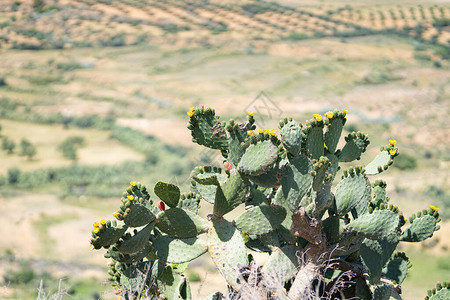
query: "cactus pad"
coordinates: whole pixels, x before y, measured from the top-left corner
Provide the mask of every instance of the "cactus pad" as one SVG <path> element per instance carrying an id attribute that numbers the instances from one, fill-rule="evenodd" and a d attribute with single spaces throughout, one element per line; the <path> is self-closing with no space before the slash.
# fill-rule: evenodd
<path id="1" fill-rule="evenodd" d="M 193 180 L 191 183 L 191 190 L 201 195 L 203 199 L 209 203 L 213 204 L 215 200 L 216 191 L 217 189 L 217 185 L 206 182 L 208 184 L 202 184 L 203 180 L 216 176 L 218 183 L 225 183 L 227 179 L 226 175 L 221 174 L 221 169 L 214 167 L 206 166 L 204 167 L 198 167 L 193 170 L 192 175 Z"/>
<path id="2" fill-rule="evenodd" d="M 345 113 L 337 111 L 333 111 L 333 117 L 328 119 L 326 123 L 327 127 L 324 136 L 324 141 L 327 148 L 330 153 L 335 153 L 336 149 L 338 143 L 342 132 L 343 126 L 344 125 L 346 120 L 345 117 Z"/>
<path id="3" fill-rule="evenodd" d="M 442 283 L 438 283 L 434 289 L 430 290 L 428 290 L 428 294 L 425 298 L 425 300 L 445 300 L 450 299 L 450 282 L 444 282 Z"/>
<path id="4" fill-rule="evenodd" d="M 128 239 L 124 239 L 119 245 L 117 250 L 123 254 L 132 254 L 137 252 L 143 249 L 146 244 L 148 244 L 148 243 L 152 229 L 153 230 L 155 224 L 156 223 L 152 222 L 139 231 L 133 236 Z"/>
<path id="5" fill-rule="evenodd" d="M 208 232 L 207 238 L 208 250 L 213 260 L 223 277 L 225 278 L 229 285 L 236 289 L 238 288 L 237 279 L 237 271 L 239 266 L 247 265 L 248 261 L 244 240 L 240 233 L 231 223 L 224 219 L 213 217 L 212 222 L 213 222 L 213 226 Z"/>
<path id="6" fill-rule="evenodd" d="M 190 238 L 195 237 L 199 234 L 207 231 L 209 225 L 207 221 L 203 219 L 194 213 L 178 208 L 171 208 L 161 212 L 157 215 L 156 224 L 157 228 L 163 232 L 173 237 L 180 238 Z"/>
<path id="7" fill-rule="evenodd" d="M 245 151 L 241 146 L 241 145 L 247 137 L 247 131 L 254 127 L 248 123 L 240 124 L 239 125 L 234 122 L 234 120 L 230 120 L 228 126 L 227 124 L 226 129 L 229 133 L 228 142 L 228 150 L 229 148 L 228 160 L 233 166 L 237 166 L 241 158 Z"/>
<path id="8" fill-rule="evenodd" d="M 281 138 L 283 146 L 285 147 L 288 152 L 295 156 L 299 154 L 301 149 L 302 137 L 302 130 L 298 123 L 294 121 L 291 120 L 285 124 L 281 127 Z"/>
<path id="9" fill-rule="evenodd" d="M 123 221 L 129 226 L 134 227 L 138 227 L 143 226 L 155 220 L 155 215 L 146 207 L 142 204 L 138 203 L 135 201 L 127 201 L 131 202 L 126 208 L 125 212 L 123 215 Z"/>
<path id="10" fill-rule="evenodd" d="M 332 180 L 332 175 L 328 176 L 327 172 L 330 167 L 331 169 L 331 163 L 327 157 L 323 156 L 317 160 L 313 160 L 313 171 L 312 171 L 314 179 L 313 180 L 312 186 L 315 191 L 319 191 L 323 183 Z"/>
<path id="11" fill-rule="evenodd" d="M 245 200 L 249 190 L 248 180 L 240 173 L 233 169 L 232 169 L 229 176 L 228 180 L 217 188 L 216 196 L 214 204 L 214 213 L 221 216 L 229 212 L 235 208 L 239 205 Z"/>
<path id="12" fill-rule="evenodd" d="M 267 199 L 267 197 L 261 190 L 257 189 L 251 192 L 248 200 L 246 203 L 246 207 L 249 206 L 254 206 L 269 205 L 269 203 Z"/>
<path id="13" fill-rule="evenodd" d="M 368 164 L 365 168 L 366 170 L 366 174 L 371 175 L 379 174 L 380 173 L 388 168 L 388 165 L 391 159 L 390 153 L 386 151 L 382 151 L 375 157 L 373 161 Z"/>
<path id="14" fill-rule="evenodd" d="M 129 264 L 139 262 L 149 254 L 151 250 L 151 247 L 149 243 L 146 243 L 144 247 L 139 251 L 130 255 L 131 254 L 123 254 L 118 251 L 118 249 L 117 245 L 114 245 L 109 248 L 107 253 L 105 255 L 106 258 L 112 258 L 117 261 L 121 263 Z"/>
<path id="15" fill-rule="evenodd" d="M 282 162 L 276 162 L 274 166 L 266 173 L 262 174 L 258 176 L 248 176 L 248 179 L 257 185 L 262 187 L 271 188 L 277 186 L 279 186 L 281 183 L 282 172 L 280 168 L 280 164 L 282 164 Z"/>
<path id="16" fill-rule="evenodd" d="M 337 185 L 334 192 L 336 204 L 337 212 L 338 216 L 343 216 L 349 212 L 358 205 L 363 206 L 367 206 L 371 198 L 371 190 L 370 183 L 364 174 L 360 173 L 358 174 L 352 171 L 354 169 L 349 169 L 351 170 L 349 176 L 344 177 Z"/>
<path id="17" fill-rule="evenodd" d="M 392 292 L 392 286 L 388 284 L 384 284 L 382 285 L 376 286 L 373 292 L 373 299 L 376 300 L 388 300 L 391 298 Z"/>
<path id="18" fill-rule="evenodd" d="M 155 194 L 165 203 L 169 206 L 172 207 L 176 207 L 180 198 L 180 192 L 179 188 L 175 185 L 169 183 L 165 183 L 161 181 L 160 181 L 155 184 L 154 190 Z"/>
<path id="19" fill-rule="evenodd" d="M 239 171 L 247 175 L 256 176 L 266 173 L 273 166 L 277 159 L 278 150 L 278 146 L 270 140 L 266 140 L 264 141 L 260 141 L 255 144 L 251 144 L 245 151 L 240 161 L 239 160 L 238 171 Z"/>
<path id="20" fill-rule="evenodd" d="M 410 242 L 420 242 L 432 236 L 436 228 L 436 220 L 433 216 L 429 215 L 424 215 L 414 219 L 411 224 L 402 234 L 400 238 L 401 241 Z"/>
<path id="21" fill-rule="evenodd" d="M 304 130 L 304 132 L 306 135 L 306 147 L 309 153 L 313 158 L 317 159 L 324 155 L 324 148 L 323 125 L 323 121 L 319 121 L 313 120 L 307 126 Z"/>
<path id="22" fill-rule="evenodd" d="M 198 214 L 199 207 L 199 203 L 202 197 L 198 194 L 196 194 L 191 192 L 189 193 L 181 194 L 180 198 L 181 198 L 177 206 L 179 208 Z"/>
<path id="23" fill-rule="evenodd" d="M 335 216 L 329 216 L 327 219 L 323 220 L 322 224 L 323 228 L 323 232 L 326 234 L 327 240 L 329 243 L 333 244 L 338 242 L 339 241 L 339 237 L 343 230 L 343 225 L 339 217 Z"/>
<path id="24" fill-rule="evenodd" d="M 361 258 L 368 272 L 370 278 L 372 282 L 377 283 L 379 282 L 382 274 L 383 267 L 388 261 L 391 257 L 397 246 L 398 242 L 398 237 L 395 235 L 391 235 L 384 239 L 376 240 L 365 239 L 361 245 L 360 252 Z"/>
<path id="25" fill-rule="evenodd" d="M 394 255 L 388 263 L 383 270 L 385 277 L 398 284 L 402 283 L 406 277 L 408 269 L 411 267 L 411 263 L 409 261 L 408 257 L 403 253 L 395 253 Z"/>
<path id="26" fill-rule="evenodd" d="M 352 221 L 348 224 L 346 226 L 347 229 L 358 233 L 367 238 L 372 239 L 381 239 L 385 238 L 394 233 L 399 223 L 399 218 L 398 214 L 392 211 L 388 210 L 376 210 L 370 214 L 366 214 L 359 218 Z"/>
<path id="27" fill-rule="evenodd" d="M 194 110 L 189 122 L 188 127 L 191 131 L 192 138 L 193 142 L 213 149 L 226 150 L 228 149 L 228 142 L 224 126 L 215 115 L 215 110 L 210 108 L 204 109 L 203 107 L 198 109 Z"/>
<path id="28" fill-rule="evenodd" d="M 110 224 L 106 223 L 108 224 L 102 225 L 99 228 L 99 232 L 97 233 L 93 233 L 93 237 L 91 241 L 91 243 L 94 247 L 95 249 L 99 249 L 102 247 L 107 247 L 117 242 L 123 234 L 124 234 L 128 227 L 127 225 L 123 226 L 115 226 L 114 224 Z"/>
<path id="29" fill-rule="evenodd" d="M 290 279 L 294 277 L 298 270 L 299 262 L 299 258 L 297 257 L 299 250 L 298 246 L 293 246 L 289 245 L 282 248 L 279 248 L 272 252 L 266 263 L 263 265 L 262 272 L 271 277 L 282 283 L 289 281 Z"/>
<path id="30" fill-rule="evenodd" d="M 207 246 L 205 241 L 197 238 L 179 239 L 174 238 L 166 235 L 162 235 L 157 238 L 153 241 L 153 246 L 158 257 L 161 261 L 166 262 L 179 264 L 180 263 L 188 262 L 198 257 L 207 251 Z"/>
<path id="31" fill-rule="evenodd" d="M 254 207 L 249 209 L 243 213 L 234 221 L 237 228 L 241 231 L 246 232 L 250 234 L 256 235 L 260 235 L 268 233 L 278 228 L 285 218 L 286 216 L 286 210 L 282 206 L 274 205 L 266 205 L 264 206 L 260 206 Z"/>
<path id="32" fill-rule="evenodd" d="M 191 292 L 190 287 L 187 280 L 184 276 L 179 274 L 170 266 L 165 266 L 164 270 L 159 279 L 162 283 L 161 286 L 164 286 L 164 294 L 165 298 L 170 300 L 173 299 L 182 299 L 191 300 Z"/>
<path id="33" fill-rule="evenodd" d="M 283 167 L 284 172 L 282 178 L 281 183 L 283 195 L 289 208 L 293 211 L 297 209 L 302 199 L 307 193 L 310 189 L 313 178 L 310 172 L 312 168 L 312 164 L 308 157 L 304 155 L 299 155 L 290 160 L 288 164 Z"/>
<path id="34" fill-rule="evenodd" d="M 360 132 L 352 132 L 345 138 L 346 144 L 342 149 L 339 155 L 339 161 L 346 162 L 350 162 L 356 159 L 359 159 L 362 153 L 364 153 L 369 143 L 368 137 L 364 134 Z"/>
<path id="35" fill-rule="evenodd" d="M 386 182 L 377 179 L 373 185 L 373 197 L 370 202 L 371 206 L 371 207 L 375 208 L 376 207 L 380 207 L 381 203 L 386 205 L 389 201 L 389 199 L 386 195 Z"/>

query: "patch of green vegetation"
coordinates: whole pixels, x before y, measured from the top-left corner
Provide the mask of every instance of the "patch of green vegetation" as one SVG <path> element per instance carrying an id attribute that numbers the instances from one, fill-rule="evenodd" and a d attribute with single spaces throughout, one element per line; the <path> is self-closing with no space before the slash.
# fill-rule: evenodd
<path id="1" fill-rule="evenodd" d="M 243 10 L 250 14 L 250 15 L 261 14 L 271 10 L 271 8 L 267 6 L 256 3 L 252 3 L 250 4 L 245 4 L 241 6 Z"/>
<path id="2" fill-rule="evenodd" d="M 57 185 L 59 194 L 64 197 L 85 195 L 105 198 L 114 196 L 121 193 L 123 184 L 133 179 L 143 181 L 153 182 L 158 178 L 164 178 L 168 180 L 174 177 L 187 177 L 194 163 L 186 157 L 189 152 L 181 147 L 169 146 L 154 138 L 128 128 L 116 126 L 112 132 L 111 137 L 136 150 L 145 154 L 146 158 L 144 162 L 127 162 L 111 166 L 85 166 L 76 164 L 67 167 L 43 169 L 29 172 L 22 172 L 17 168 L 11 169 L 7 176 L 0 176 L 0 189 L 6 191 L 17 188 L 26 190 Z"/>
<path id="3" fill-rule="evenodd" d="M 62 152 L 63 156 L 75 162 L 78 158 L 77 154 L 77 150 L 81 147 L 85 145 L 85 141 L 83 137 L 77 136 L 73 136 L 66 138 L 58 147 L 58 149 Z"/>
<path id="4" fill-rule="evenodd" d="M 104 130 L 111 129 L 114 125 L 114 116 L 103 117 L 93 114 L 76 117 L 63 115 L 59 113 L 55 114 L 40 114 L 35 112 L 31 109 L 19 110 L 19 107 L 28 107 L 26 103 L 17 100 L 13 100 L 5 97 L 6 98 L 0 98 L 0 118 L 8 119 L 12 120 L 43 124 L 63 124 L 66 128 L 71 126 L 81 128 L 94 128 Z"/>
<path id="5" fill-rule="evenodd" d="M 33 158 L 37 153 L 36 147 L 28 140 L 24 138 L 21 140 L 20 147 L 20 153 L 19 155 L 28 157 L 28 160 L 32 160 Z"/>
<path id="6" fill-rule="evenodd" d="M 303 40 L 308 38 L 308 36 L 302 33 L 296 32 L 292 32 L 287 36 L 283 39 L 293 41 Z"/>
<path id="7" fill-rule="evenodd" d="M 194 270 L 188 270 L 187 274 L 186 275 L 189 281 L 192 282 L 199 282 L 201 281 L 201 277 L 200 277 L 199 273 Z"/>
<path id="8" fill-rule="evenodd" d="M 400 153 L 402 154 L 398 156 L 395 161 L 395 164 L 393 164 L 394 167 L 399 169 L 402 170 L 413 170 L 417 168 L 417 161 L 415 157 L 410 155 L 406 153 Z"/>
<path id="9" fill-rule="evenodd" d="M 69 278 L 67 279 L 57 278 L 52 275 L 48 269 L 52 265 L 50 262 L 42 261 L 39 268 L 35 268 L 35 262 L 21 259 L 17 259 L 13 256 L 9 255 L 5 255 L 2 259 L 4 264 L 4 259 L 8 259 L 8 264 L 4 266 L 6 270 L 3 280 L 12 293 L 4 296 L 4 299 L 62 299 L 68 297 L 75 300 L 96 299 L 100 299 L 103 292 L 111 291 L 110 287 L 104 285 L 101 281 L 96 278 L 73 279 Z"/>
<path id="10" fill-rule="evenodd" d="M 376 85 L 389 83 L 393 81 L 397 81 L 403 79 L 403 77 L 394 74 L 392 70 L 388 70 L 372 69 L 369 74 L 365 76 L 358 82 L 356 83 L 363 84 Z"/>
<path id="11" fill-rule="evenodd" d="M 29 75 L 23 76 L 23 78 L 33 85 L 42 86 L 58 83 L 62 83 L 66 82 L 64 78 L 59 74 L 52 75 L 48 74 L 40 74 L 38 75 Z"/>
<path id="12" fill-rule="evenodd" d="M 60 70 L 67 71 L 73 71 L 77 69 L 82 69 L 83 67 L 83 65 L 76 61 L 67 61 L 63 62 L 59 62 L 56 64 L 56 68 Z"/>

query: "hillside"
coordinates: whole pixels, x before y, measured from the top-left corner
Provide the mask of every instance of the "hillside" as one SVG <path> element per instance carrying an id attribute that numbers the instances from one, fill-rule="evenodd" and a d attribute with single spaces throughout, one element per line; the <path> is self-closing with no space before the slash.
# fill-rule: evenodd
<path id="1" fill-rule="evenodd" d="M 0 0 L 0 136 L 14 142 L 16 146 L 12 153 L 0 150 L 0 232 L 3 238 L 0 244 L 0 296 L 9 299 L 34 299 L 41 278 L 47 290 L 55 289 L 59 279 L 64 278 L 63 287 L 71 287 L 72 299 L 97 299 L 100 292 L 108 291 L 104 297 L 114 298 L 108 285 L 101 285 L 106 279 L 106 261 L 98 251 L 94 253 L 89 249 L 88 240 L 92 222 L 101 218 L 110 218 L 130 180 L 142 181 L 150 190 L 158 179 L 179 184 L 185 191 L 189 190 L 191 169 L 196 165 L 209 164 L 222 165 L 217 152 L 204 150 L 191 142 L 186 113 L 190 106 L 212 106 L 223 119 L 242 119 L 248 110 L 254 110 L 259 117 L 258 127 L 276 129 L 280 116 L 289 115 L 300 121 L 335 108 L 348 109 L 348 129 L 365 131 L 371 140 L 366 160 L 371 160 L 380 145 L 393 137 L 397 140 L 401 155 L 393 168 L 379 177 L 387 181 L 389 198 L 407 215 L 431 204 L 441 207 L 443 223 L 433 239 L 421 246 L 404 246 L 414 265 L 404 285 L 404 299 L 422 299 L 436 281 L 450 278 L 449 254 L 450 136 L 449 24 L 450 5 L 436 1 L 381 1 L 376 6 L 370 1 L 304 1 L 300 6 L 298 1 L 139 1 L 74 1 Z M 220 277 L 211 271 L 211 261 L 194 261 L 195 271 L 189 275 L 194 282 L 193 293 L 199 297 L 224 287 Z M 73 158 L 64 154 L 61 145 L 70 138 L 82 140 Z M 30 159 L 20 153 L 23 138 L 36 146 L 37 153 Z"/>

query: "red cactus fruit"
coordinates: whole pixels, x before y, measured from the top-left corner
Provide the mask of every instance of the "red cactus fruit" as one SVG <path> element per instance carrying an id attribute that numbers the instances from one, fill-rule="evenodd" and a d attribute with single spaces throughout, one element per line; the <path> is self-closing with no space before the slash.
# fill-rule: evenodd
<path id="1" fill-rule="evenodd" d="M 228 169 L 229 170 L 231 170 L 232 166 L 229 162 L 225 162 L 224 165 L 224 167 Z"/>

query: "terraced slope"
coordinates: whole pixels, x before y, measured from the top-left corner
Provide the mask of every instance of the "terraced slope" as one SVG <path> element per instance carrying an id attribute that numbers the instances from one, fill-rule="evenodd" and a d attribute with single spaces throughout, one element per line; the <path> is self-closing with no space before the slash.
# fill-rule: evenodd
<path id="1" fill-rule="evenodd" d="M 333 5 L 313 5 L 294 7 L 258 0 L 250 0 L 236 3 L 232 2 L 181 0 L 158 1 L 154 0 L 133 0 L 113 1 L 109 0 L 17 1 L 1 0 L 0 5 L 0 46 L 4 48 L 33 49 L 52 48 L 118 46 L 146 43 L 158 43 L 175 42 L 185 45 L 219 45 L 232 42 L 248 42 L 256 40 L 273 41 L 286 39 L 291 40 L 333 36 L 339 37 L 360 36 L 387 33 L 403 36 L 411 36 L 419 41 L 449 47 L 450 35 L 450 5 L 423 5 L 397 6 L 390 5 L 357 7 Z"/>

